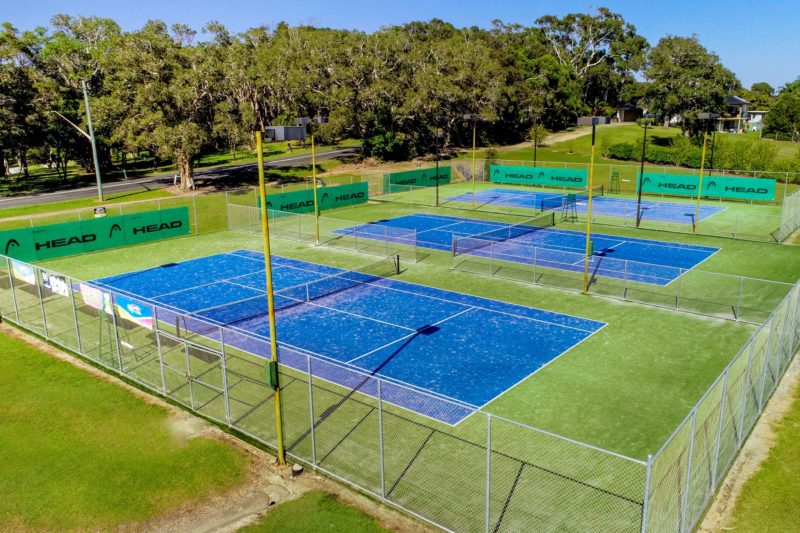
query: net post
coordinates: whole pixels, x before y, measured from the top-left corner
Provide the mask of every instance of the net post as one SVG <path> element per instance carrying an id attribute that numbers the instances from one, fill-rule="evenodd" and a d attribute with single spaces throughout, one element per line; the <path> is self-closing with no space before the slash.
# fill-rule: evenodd
<path id="1" fill-rule="evenodd" d="M 536 284 L 538 280 L 537 273 L 538 251 L 538 247 L 534 246 L 533 270 L 533 283 Z"/>
<path id="2" fill-rule="evenodd" d="M 725 414 L 725 410 L 727 395 L 727 391 L 729 372 L 727 368 L 723 379 L 722 392 L 722 397 L 720 409 L 720 414 L 718 422 L 717 435 L 713 458 L 713 464 L 711 474 L 711 486 L 712 492 L 716 489 L 717 479 L 717 473 L 721 443 L 721 436 L 723 428 L 723 422 Z"/>
<path id="3" fill-rule="evenodd" d="M 393 260 L 395 264 L 395 274 L 398 275 L 401 273 L 401 269 L 400 256 L 398 252 L 393 258 Z"/>
<path id="4" fill-rule="evenodd" d="M 645 481 L 642 510 L 641 528 L 640 533 L 646 533 L 649 509 L 651 477 L 652 472 L 653 456 L 648 453 L 646 468 Z"/>

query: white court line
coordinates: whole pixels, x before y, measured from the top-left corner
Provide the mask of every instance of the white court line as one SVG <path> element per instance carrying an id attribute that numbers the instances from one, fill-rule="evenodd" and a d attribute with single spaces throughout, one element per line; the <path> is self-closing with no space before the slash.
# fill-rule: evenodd
<path id="1" fill-rule="evenodd" d="M 399 338 L 391 342 L 385 344 L 364 354 L 347 361 L 345 362 L 348 364 L 352 364 L 355 360 L 361 359 L 387 347 L 420 334 L 419 330 L 415 330 L 410 334 Z M 427 328 L 441 324 L 467 312 L 476 309 L 473 307 L 469 307 L 465 309 L 432 324 L 427 325 Z"/>
<path id="2" fill-rule="evenodd" d="M 453 293 L 470 298 L 495 302 L 507 306 L 531 309 L 547 314 L 570 317 L 583 322 L 591 322 L 601 324 L 606 324 L 600 321 L 566 313 L 546 310 L 487 297 L 458 292 L 404 280 L 397 280 L 390 278 L 379 278 L 378 280 L 367 282 L 366 284 L 375 285 L 385 289 L 410 294 L 417 297 L 427 298 L 460 306 L 465 306 L 490 312 L 497 313 L 551 325 L 588 332 L 589 330 L 578 327 L 561 324 L 539 318 L 530 317 L 506 311 L 492 309 L 471 303 L 467 304 L 444 298 L 383 285 L 382 282 L 387 281 L 398 284 L 420 287 L 445 293 Z M 306 262 L 301 260 L 291 259 L 295 261 Z M 295 267 L 301 270 L 306 270 L 299 267 Z M 347 270 L 339 269 L 345 272 Z"/>

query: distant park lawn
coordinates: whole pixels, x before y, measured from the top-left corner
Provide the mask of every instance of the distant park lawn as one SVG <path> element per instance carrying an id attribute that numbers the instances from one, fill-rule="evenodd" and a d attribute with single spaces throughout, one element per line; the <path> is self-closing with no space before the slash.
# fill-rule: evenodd
<path id="1" fill-rule="evenodd" d="M 340 501 L 334 496 L 321 492 L 309 492 L 297 499 L 285 502 L 273 509 L 256 523 L 240 530 L 239 533 L 266 533 L 270 532 L 293 533 L 327 532 L 362 533 L 383 533 L 388 531 L 380 526 L 377 521 L 360 511 Z"/>
<path id="2" fill-rule="evenodd" d="M 245 480 L 248 460 L 243 453 L 222 442 L 205 437 L 182 440 L 170 433 L 167 409 L 145 402 L 120 386 L 107 382 L 4 333 L 0 333 L 0 451 L 0 530 L 113 530 L 121 525 L 145 521 L 187 502 L 223 491 Z"/>
<path id="3" fill-rule="evenodd" d="M 775 444 L 759 471 L 747 482 L 735 505 L 734 516 L 730 529 L 740 532 L 774 531 L 779 532 L 800 531 L 800 488 L 797 483 L 800 478 L 800 387 L 795 387 L 793 405 L 781 421 L 773 426 L 775 437 Z"/>

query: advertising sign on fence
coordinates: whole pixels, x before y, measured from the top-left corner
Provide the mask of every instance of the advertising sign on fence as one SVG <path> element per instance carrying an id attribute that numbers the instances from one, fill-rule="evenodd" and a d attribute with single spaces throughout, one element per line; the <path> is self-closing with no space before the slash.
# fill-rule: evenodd
<path id="1" fill-rule="evenodd" d="M 19 261 L 13 261 L 12 259 L 11 264 L 13 276 L 19 280 L 32 285 L 36 285 L 36 280 L 34 268 L 33 266 Z"/>
<path id="2" fill-rule="evenodd" d="M 775 199 L 775 180 L 763 178 L 722 177 L 710 175 L 703 178 L 702 189 L 702 197 L 771 201 Z M 661 194 L 697 197 L 700 176 L 677 174 L 645 173 L 641 182 L 642 193 Z M 637 192 L 639 188 L 639 182 L 637 178 Z"/>
<path id="3" fill-rule="evenodd" d="M 55 273 L 41 270 L 42 285 L 44 289 L 52 293 L 67 297 L 69 296 L 69 288 L 65 276 Z"/>
<path id="4" fill-rule="evenodd" d="M 398 192 L 408 190 L 414 187 L 431 187 L 436 185 L 437 181 L 437 168 L 429 168 L 391 173 L 384 176 L 385 182 L 384 190 L 387 192 Z M 451 182 L 452 173 L 450 166 L 440 166 L 438 169 L 438 181 L 439 185 L 447 184 Z"/>
<path id="5" fill-rule="evenodd" d="M 108 314 L 113 314 L 113 309 L 110 294 L 102 291 L 98 288 L 82 283 L 78 286 L 84 302 L 88 306 L 98 310 L 102 310 Z"/>
<path id="6" fill-rule="evenodd" d="M 134 323 L 145 328 L 153 330 L 153 319 L 152 308 L 124 296 L 116 295 L 115 297 L 116 307 L 120 318 Z"/>
<path id="7" fill-rule="evenodd" d="M 354 205 L 367 202 L 368 198 L 368 182 L 317 188 L 317 196 L 321 211 Z M 266 197 L 268 210 L 298 213 L 314 213 L 314 189 L 308 189 L 283 193 L 271 194 Z M 256 204 L 260 206 L 260 197 Z"/>
<path id="8" fill-rule="evenodd" d="M 490 165 L 490 182 L 499 183 L 558 187 L 588 188 L 587 171 L 582 169 L 551 168 L 541 167 L 497 165 Z"/>
<path id="9" fill-rule="evenodd" d="M 0 232 L 0 245 L 5 255 L 25 261 L 36 261 L 147 242 L 190 234 L 190 223 L 188 206 L 174 208 L 123 215 L 10 230 Z"/>

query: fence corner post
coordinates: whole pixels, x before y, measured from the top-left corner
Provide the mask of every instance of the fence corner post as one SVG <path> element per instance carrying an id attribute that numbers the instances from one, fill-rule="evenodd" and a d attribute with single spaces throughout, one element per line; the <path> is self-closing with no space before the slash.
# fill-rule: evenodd
<path id="1" fill-rule="evenodd" d="M 646 468 L 645 482 L 643 500 L 642 508 L 641 533 L 646 533 L 650 498 L 650 492 L 651 476 L 653 460 L 653 456 L 648 453 Z"/>

